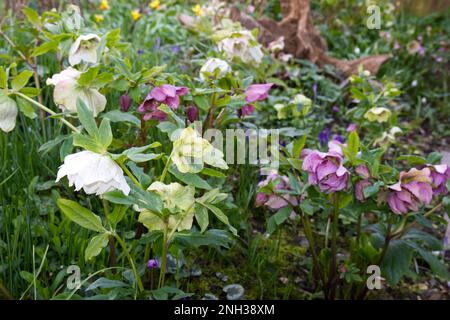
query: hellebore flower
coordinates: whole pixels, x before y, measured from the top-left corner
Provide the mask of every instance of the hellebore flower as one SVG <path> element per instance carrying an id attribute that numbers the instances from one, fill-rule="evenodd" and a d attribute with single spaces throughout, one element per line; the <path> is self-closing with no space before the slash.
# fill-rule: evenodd
<path id="1" fill-rule="evenodd" d="M 369 170 L 366 165 L 358 165 L 355 170 L 356 173 L 361 177 L 365 179 L 368 179 L 370 177 L 370 173 Z"/>
<path id="2" fill-rule="evenodd" d="M 286 194 L 276 194 L 274 193 L 270 194 L 266 194 L 262 192 L 258 192 L 256 196 L 255 203 L 256 207 L 263 206 L 263 205 L 273 210 L 277 210 L 287 206 L 291 203 L 295 205 L 299 204 L 297 198 L 292 195 Z M 289 190 L 289 181 L 288 177 L 284 176 L 280 176 L 277 172 L 273 172 L 268 175 L 266 179 L 258 183 L 258 187 L 262 187 L 266 186 L 270 183 L 274 183 L 274 190 Z"/>
<path id="3" fill-rule="evenodd" d="M 425 54 L 425 50 L 423 46 L 421 45 L 419 41 L 415 40 L 413 40 L 407 44 L 407 49 L 408 53 L 412 55 L 417 54 L 421 55 L 419 56 L 424 56 Z"/>
<path id="4" fill-rule="evenodd" d="M 227 62 L 223 60 L 216 58 L 209 58 L 200 70 L 200 79 L 204 81 L 206 78 L 215 77 L 217 72 L 218 79 L 223 77 L 227 74 L 231 72 L 231 68 Z"/>
<path id="5" fill-rule="evenodd" d="M 394 213 L 399 214 L 407 213 L 409 211 L 418 211 L 421 204 L 429 204 L 431 201 L 433 193 L 431 184 L 430 169 L 426 167 L 420 170 L 413 168 L 407 172 L 403 171 L 400 174 L 400 181 L 393 185 L 389 186 L 390 192 L 387 197 L 387 201 L 389 206 Z"/>
<path id="6" fill-rule="evenodd" d="M 100 37 L 95 34 L 88 34 L 86 35 L 82 35 L 77 38 L 70 48 L 69 53 L 69 62 L 71 66 L 77 65 L 83 61 L 90 63 L 97 63 L 97 48 L 100 42 Z"/>
<path id="7" fill-rule="evenodd" d="M 181 173 L 198 173 L 203 169 L 204 163 L 223 169 L 228 169 L 228 164 L 223 160 L 224 155 L 223 152 L 215 148 L 205 139 L 200 136 L 199 135 L 196 130 L 191 127 L 187 127 L 181 131 L 179 138 L 174 141 L 171 159 Z"/>
<path id="8" fill-rule="evenodd" d="M 186 114 L 188 119 L 191 123 L 197 120 L 198 120 L 199 114 L 198 109 L 194 106 L 189 106 L 186 111 Z"/>
<path id="9" fill-rule="evenodd" d="M 311 185 L 319 185 L 321 192 L 327 193 L 340 191 L 346 189 L 349 183 L 349 172 L 343 165 L 343 157 L 341 153 L 337 151 L 337 147 L 330 142 L 329 145 L 330 150 L 326 153 L 315 150 L 304 149 L 301 154 L 303 160 L 302 169 L 308 172 L 308 180 Z"/>
<path id="10" fill-rule="evenodd" d="M 370 109 L 365 113 L 364 117 L 371 121 L 371 122 L 376 121 L 380 123 L 385 122 L 389 119 L 392 113 L 389 109 L 382 107 L 375 107 Z"/>
<path id="11" fill-rule="evenodd" d="M 312 105 L 312 100 L 301 94 L 296 94 L 298 95 L 295 95 L 292 103 L 294 104 L 293 115 L 297 117 L 303 115 L 303 116 L 307 115 Z"/>
<path id="12" fill-rule="evenodd" d="M 364 192 L 364 188 L 365 188 L 372 185 L 372 183 L 367 179 L 363 179 L 365 180 L 359 180 L 355 185 L 355 195 L 358 200 L 362 202 L 365 200 Z"/>
<path id="13" fill-rule="evenodd" d="M 69 181 L 69 186 L 75 185 L 75 191 L 82 189 L 88 194 L 92 194 L 101 195 L 107 192 L 118 189 L 122 191 L 125 195 L 129 195 L 130 189 L 123 175 L 123 172 L 119 165 L 114 162 L 108 155 L 95 153 L 90 151 L 82 151 L 77 153 L 71 154 L 65 157 L 64 162 L 59 168 L 56 181 L 57 182 L 66 175 Z"/>
<path id="14" fill-rule="evenodd" d="M 146 100 L 155 100 L 160 103 L 164 103 L 173 109 L 177 109 L 179 107 L 180 101 L 179 97 L 187 94 L 189 90 L 187 87 L 177 87 L 169 84 L 165 84 L 158 87 L 153 88 L 149 94 L 146 98 Z"/>
<path id="15" fill-rule="evenodd" d="M 242 30 L 234 32 L 228 37 L 221 40 L 218 44 L 219 50 L 223 52 L 228 60 L 231 60 L 236 57 L 243 61 L 245 63 L 253 63 L 256 65 L 260 64 L 264 55 L 261 49 L 261 45 L 257 44 L 256 40 L 250 31 L 246 30 Z"/>
<path id="16" fill-rule="evenodd" d="M 81 72 L 71 67 L 70 67 L 58 74 L 54 74 L 52 78 L 48 78 L 46 82 L 47 85 L 54 85 L 55 87 L 53 95 L 55 103 L 59 105 L 62 110 L 67 110 L 71 112 L 77 112 L 76 102 L 79 97 L 93 113 L 95 117 L 100 112 L 104 110 L 106 105 L 106 99 L 98 90 L 89 88 L 84 88 L 78 85 L 78 79 L 80 78 Z"/>
<path id="17" fill-rule="evenodd" d="M 147 267 L 150 269 L 154 269 L 159 268 L 159 264 L 157 260 L 155 259 L 150 259 L 147 263 Z"/>
<path id="18" fill-rule="evenodd" d="M 396 127 L 392 127 L 389 132 L 383 132 L 382 136 L 379 138 L 377 138 L 374 142 L 375 145 L 379 145 L 383 147 L 385 147 L 390 143 L 394 143 L 396 140 L 395 135 L 402 132 L 402 130 L 401 129 L 395 126 Z"/>
<path id="19" fill-rule="evenodd" d="M 430 175 L 432 184 L 433 192 L 434 195 L 440 194 L 444 195 L 448 193 L 448 191 L 446 187 L 447 180 L 449 180 L 450 178 L 450 167 L 446 164 L 442 164 L 438 165 L 430 165 L 426 166 L 430 169 Z"/>
<path id="20" fill-rule="evenodd" d="M 129 109 L 131 105 L 132 101 L 130 97 L 126 94 L 125 94 L 120 97 L 120 108 L 122 112 L 127 112 Z"/>
<path id="21" fill-rule="evenodd" d="M 178 183 L 165 184 L 161 182 L 154 182 L 149 186 L 148 190 L 154 192 L 159 195 L 164 204 L 164 208 L 171 212 L 167 221 L 169 230 L 172 230 L 176 228 L 177 231 L 187 230 L 191 229 L 193 222 L 195 198 L 194 199 L 195 189 L 193 186 L 183 186 Z M 150 230 L 164 230 L 166 224 L 163 218 L 149 210 L 136 208 L 141 212 L 138 220 L 146 226 Z"/>
<path id="22" fill-rule="evenodd" d="M 13 130 L 16 124 L 16 118 L 18 113 L 18 109 L 15 101 L 4 94 L 0 90 L 0 129 L 5 132 L 9 132 Z"/>
<path id="23" fill-rule="evenodd" d="M 249 86 L 245 91 L 245 96 L 246 96 L 245 100 L 250 103 L 253 102 L 266 99 L 268 97 L 268 93 L 270 89 L 273 85 L 273 83 L 268 83 L 266 84 L 254 84 Z"/>
<path id="24" fill-rule="evenodd" d="M 252 105 L 248 104 L 238 110 L 238 114 L 240 117 L 244 117 L 250 115 L 254 112 L 254 107 Z"/>
<path id="25" fill-rule="evenodd" d="M 284 39 L 284 37 L 282 36 L 277 39 L 269 43 L 268 48 L 268 50 L 274 53 L 278 52 L 283 50 L 285 46 Z"/>

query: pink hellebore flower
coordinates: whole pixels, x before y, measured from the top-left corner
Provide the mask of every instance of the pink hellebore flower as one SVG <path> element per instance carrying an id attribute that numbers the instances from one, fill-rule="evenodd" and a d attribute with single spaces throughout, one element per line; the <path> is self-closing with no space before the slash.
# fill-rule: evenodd
<path id="1" fill-rule="evenodd" d="M 252 105 L 248 104 L 249 105 L 246 105 L 240 109 L 238 110 L 238 114 L 240 117 L 244 117 L 250 115 L 254 112 L 254 107 Z"/>
<path id="2" fill-rule="evenodd" d="M 449 180 L 450 178 L 450 167 L 446 164 L 442 164 L 438 165 L 427 165 L 430 170 L 430 176 L 432 184 L 433 192 L 434 195 L 440 194 L 444 195 L 448 193 L 448 191 L 446 187 L 447 180 Z"/>
<path id="3" fill-rule="evenodd" d="M 355 195 L 358 200 L 362 202 L 365 200 L 364 192 L 364 188 L 371 186 L 372 184 L 368 179 L 364 179 L 357 182 L 356 181 L 355 188 Z"/>
<path id="4" fill-rule="evenodd" d="M 277 210 L 287 206 L 291 203 L 295 205 L 299 204 L 297 198 L 291 195 L 287 194 L 271 194 L 269 195 L 261 192 L 256 194 L 256 207 L 264 205 L 268 207 L 273 210 Z M 287 177 L 278 175 L 278 173 L 272 173 L 267 176 L 267 178 L 259 183 L 257 187 L 262 187 L 268 185 L 271 181 L 274 185 L 275 190 L 289 190 L 289 181 Z"/>
<path id="5" fill-rule="evenodd" d="M 245 91 L 245 96 L 246 96 L 245 100 L 249 103 L 257 101 L 266 99 L 268 97 L 268 93 L 270 89 L 273 85 L 273 83 L 268 83 L 266 84 L 254 84 L 249 86 Z"/>
<path id="6" fill-rule="evenodd" d="M 407 172 L 403 171 L 400 174 L 400 181 L 393 185 L 389 186 L 390 192 L 387 197 L 387 201 L 392 211 L 397 214 L 407 213 L 409 211 L 418 211 L 421 204 L 429 204 L 431 201 L 433 193 L 431 184 L 430 169 L 426 167 L 420 170 L 413 168 Z"/>
<path id="7" fill-rule="evenodd" d="M 337 142 L 333 141 L 329 143 L 329 151 L 326 153 L 315 150 L 306 149 L 302 151 L 301 156 L 304 160 L 303 161 L 302 169 L 308 172 L 308 180 L 311 185 L 319 185 L 320 191 L 327 193 L 340 191 L 346 189 L 349 184 L 349 172 L 343 165 L 343 158 L 342 151 Z"/>
<path id="8" fill-rule="evenodd" d="M 180 102 L 179 96 L 182 96 L 188 93 L 189 89 L 186 87 L 178 87 L 168 84 L 164 84 L 159 87 L 153 88 L 150 93 L 147 97 L 146 100 L 150 98 L 167 105 L 173 109 L 178 109 Z"/>

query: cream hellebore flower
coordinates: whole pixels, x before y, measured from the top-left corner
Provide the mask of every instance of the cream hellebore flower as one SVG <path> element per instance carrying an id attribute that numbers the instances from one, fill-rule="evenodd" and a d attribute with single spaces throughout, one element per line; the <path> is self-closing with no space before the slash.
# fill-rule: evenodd
<path id="1" fill-rule="evenodd" d="M 183 173 L 198 173 L 203 169 L 204 163 L 223 169 L 228 169 L 228 164 L 223 160 L 224 155 L 221 151 L 213 147 L 207 140 L 203 138 L 191 127 L 187 127 L 181 131 L 179 138 L 174 141 L 173 150 L 171 156 L 172 161 L 176 165 L 178 170 Z"/>
<path id="2" fill-rule="evenodd" d="M 298 94 L 294 97 L 293 102 L 295 106 L 295 107 L 293 111 L 294 116 L 298 116 L 302 115 L 305 116 L 309 111 L 312 105 L 312 100 L 308 98 L 301 94 Z M 302 106 L 298 107 L 299 103 Z M 299 110 L 301 108 L 300 112 Z"/>
<path id="3" fill-rule="evenodd" d="M 195 195 L 195 188 L 192 186 L 183 186 L 178 183 L 171 183 L 167 185 L 161 182 L 154 182 L 149 186 L 148 190 L 154 192 L 159 195 L 164 204 L 164 208 L 170 212 L 168 219 L 168 226 L 169 230 L 177 229 L 177 231 L 188 230 L 192 228 L 194 213 Z M 139 216 L 139 222 L 143 223 L 149 230 L 164 230 L 165 226 L 165 222 L 161 217 L 147 209 L 140 210 L 138 207 L 137 210 L 141 212 Z"/>
<path id="4" fill-rule="evenodd" d="M 219 70 L 218 75 L 219 79 L 223 77 L 227 74 L 231 72 L 231 68 L 227 62 L 223 60 L 216 58 L 209 58 L 200 70 L 200 78 L 201 80 L 205 80 L 205 78 L 211 75 L 211 76 L 215 76 L 215 73 L 217 69 Z"/>
<path id="5" fill-rule="evenodd" d="M 385 147 L 390 143 L 394 143 L 396 139 L 396 134 L 400 133 L 403 131 L 398 127 L 395 126 L 391 128 L 389 132 L 383 132 L 382 136 L 374 141 L 374 145 L 378 145 L 384 147 Z"/>
<path id="6" fill-rule="evenodd" d="M 77 38 L 70 48 L 69 53 L 69 62 L 71 66 L 74 66 L 82 62 L 82 61 L 92 63 L 97 63 L 97 48 L 100 42 L 100 37 L 95 34 L 88 34 L 86 35 L 82 35 Z"/>
<path id="7" fill-rule="evenodd" d="M 15 101 L 4 94 L 0 91 L 0 129 L 5 132 L 9 132 L 13 130 L 15 126 L 16 122 L 16 118 L 18 113 L 18 109 Z"/>
<path id="8" fill-rule="evenodd" d="M 59 105 L 62 110 L 67 110 L 71 112 L 77 112 L 76 102 L 79 97 L 93 113 L 95 117 L 100 112 L 104 110 L 106 105 L 106 98 L 95 89 L 87 88 L 83 88 L 78 85 L 78 79 L 80 78 L 81 72 L 71 67 L 58 74 L 54 74 L 52 78 L 47 79 L 46 84 L 55 86 L 54 93 L 54 102 Z"/>
<path id="9" fill-rule="evenodd" d="M 240 30 L 242 31 L 233 32 L 230 36 L 226 38 L 221 40 L 218 44 L 218 49 L 226 54 L 227 59 L 231 60 L 236 57 L 240 59 L 245 63 L 254 63 L 258 66 L 260 64 L 264 55 L 261 49 L 261 45 L 257 43 L 256 39 L 254 37 L 250 31 L 246 30 Z"/>
<path id="10" fill-rule="evenodd" d="M 282 36 L 277 39 L 269 43 L 268 48 L 268 50 L 274 53 L 278 52 L 283 50 L 285 46 L 284 37 L 285 36 Z"/>
<path id="11" fill-rule="evenodd" d="M 113 161 L 109 155 L 105 154 L 100 154 L 89 151 L 82 151 L 77 153 L 71 154 L 65 157 L 64 162 L 58 170 L 56 182 L 60 181 L 60 179 L 66 175 L 69 181 L 69 186 L 75 185 L 75 191 L 82 189 L 88 194 L 92 194 L 101 195 L 107 192 L 118 189 L 126 195 L 131 191 L 123 175 L 123 172 L 119 165 Z"/>
<path id="12" fill-rule="evenodd" d="M 382 107 L 375 107 L 370 109 L 365 113 L 364 117 L 371 121 L 371 122 L 376 121 L 380 123 L 388 121 L 392 113 L 389 109 Z"/>

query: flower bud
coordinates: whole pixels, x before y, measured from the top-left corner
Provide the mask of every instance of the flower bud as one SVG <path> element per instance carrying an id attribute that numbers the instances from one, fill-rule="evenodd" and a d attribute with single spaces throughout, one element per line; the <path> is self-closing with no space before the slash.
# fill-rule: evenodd
<path id="1" fill-rule="evenodd" d="M 197 108 L 194 106 L 189 106 L 186 111 L 187 117 L 188 119 L 191 123 L 197 120 L 198 120 L 199 113 Z"/>
<path id="2" fill-rule="evenodd" d="M 130 97 L 126 94 L 125 94 L 120 97 L 120 108 L 122 112 L 127 112 L 129 109 L 131 105 L 132 101 Z"/>

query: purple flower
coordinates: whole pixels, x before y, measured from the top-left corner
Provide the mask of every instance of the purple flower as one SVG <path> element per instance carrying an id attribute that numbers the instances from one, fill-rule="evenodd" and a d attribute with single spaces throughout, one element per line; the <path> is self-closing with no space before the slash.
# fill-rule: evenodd
<path id="1" fill-rule="evenodd" d="M 346 130 L 348 132 L 352 132 L 357 130 L 357 125 L 355 123 L 351 123 L 351 125 L 350 123 Z"/>
<path id="2" fill-rule="evenodd" d="M 332 111 L 336 113 L 339 112 L 340 109 L 339 108 L 337 105 L 335 105 L 332 107 Z"/>
<path id="3" fill-rule="evenodd" d="M 147 267 L 150 269 L 154 269 L 159 268 L 159 264 L 157 260 L 155 259 L 150 259 L 147 264 Z"/>
<path id="4" fill-rule="evenodd" d="M 330 128 L 326 128 L 320 132 L 318 136 L 319 141 L 322 146 L 326 145 L 330 139 L 331 133 Z"/>
<path id="5" fill-rule="evenodd" d="M 365 179 L 357 182 L 356 181 L 355 188 L 355 195 L 358 200 L 362 202 L 365 200 L 364 192 L 364 188 L 365 188 L 372 185 L 372 184 L 369 180 Z"/>
<path id="6" fill-rule="evenodd" d="M 318 87 L 317 83 L 314 83 L 312 87 L 313 92 L 314 96 L 314 97 L 318 95 L 317 94 Z"/>
<path id="7" fill-rule="evenodd" d="M 389 186 L 390 192 L 387 197 L 387 201 L 389 206 L 394 213 L 399 214 L 408 213 L 408 211 L 418 211 L 421 204 L 429 204 L 431 201 L 433 193 L 431 184 L 430 169 L 426 167 L 420 170 L 413 168 L 407 172 L 403 171 L 400 174 L 400 181 L 393 185 Z"/>
<path id="8" fill-rule="evenodd" d="M 273 83 L 268 83 L 266 84 L 254 84 L 249 86 L 245 91 L 245 96 L 246 96 L 245 100 L 250 103 L 253 102 L 266 99 L 268 97 L 268 93 L 270 89 L 273 85 Z"/>
<path id="9" fill-rule="evenodd" d="M 355 170 L 356 173 L 361 177 L 365 179 L 366 179 L 370 178 L 370 174 L 369 170 L 366 165 L 358 165 Z"/>
<path id="10" fill-rule="evenodd" d="M 171 51 L 176 54 L 178 54 L 180 51 L 180 46 L 176 45 L 174 45 L 171 47 Z"/>
<path id="11" fill-rule="evenodd" d="M 138 55 L 141 55 L 145 52 L 141 49 L 138 49 L 137 52 Z"/>
<path id="12" fill-rule="evenodd" d="M 339 135 L 334 135 L 333 140 L 337 141 L 341 143 L 345 142 L 344 141 L 344 140 L 342 136 L 338 134 Z"/>
<path id="13" fill-rule="evenodd" d="M 130 106 L 131 106 L 132 101 L 130 97 L 126 94 L 125 94 L 120 97 L 120 109 L 122 112 L 126 112 L 128 111 Z"/>
<path id="14" fill-rule="evenodd" d="M 448 191 L 446 187 L 447 180 L 449 180 L 450 178 L 450 166 L 449 168 L 447 164 L 442 164 L 438 165 L 427 165 L 430 170 L 430 176 L 432 184 L 433 192 L 434 195 L 440 194 L 445 195 L 449 192 Z"/>
<path id="15" fill-rule="evenodd" d="M 186 110 L 186 114 L 188 119 L 191 123 L 197 120 L 198 120 L 199 113 L 197 108 L 194 106 L 189 106 Z"/>
<path id="16" fill-rule="evenodd" d="M 154 50 L 158 50 L 160 48 L 161 40 L 161 39 L 158 35 L 155 40 L 155 43 L 153 47 Z"/>
<path id="17" fill-rule="evenodd" d="M 319 185 L 321 192 L 327 193 L 340 191 L 346 189 L 349 184 L 349 172 L 343 165 L 343 158 L 342 153 L 338 151 L 336 142 L 329 142 L 329 148 L 330 150 L 326 153 L 315 150 L 304 149 L 301 154 L 303 160 L 302 169 L 308 172 L 308 182 L 312 185 Z"/>
<path id="18" fill-rule="evenodd" d="M 297 198 L 291 195 L 287 194 L 278 194 L 274 193 L 270 194 L 266 194 L 261 192 L 257 193 L 255 202 L 256 208 L 263 205 L 273 210 L 277 210 L 287 206 L 292 203 L 294 205 L 298 204 Z M 265 180 L 259 182 L 258 187 L 262 187 L 266 186 L 271 182 L 274 186 L 274 190 L 289 190 L 289 179 L 285 176 L 280 176 L 278 173 L 274 172 L 269 174 Z"/>
<path id="19" fill-rule="evenodd" d="M 251 105 L 249 104 L 245 106 L 238 110 L 238 113 L 239 117 L 244 117 L 250 115 L 254 112 L 254 107 Z"/>

